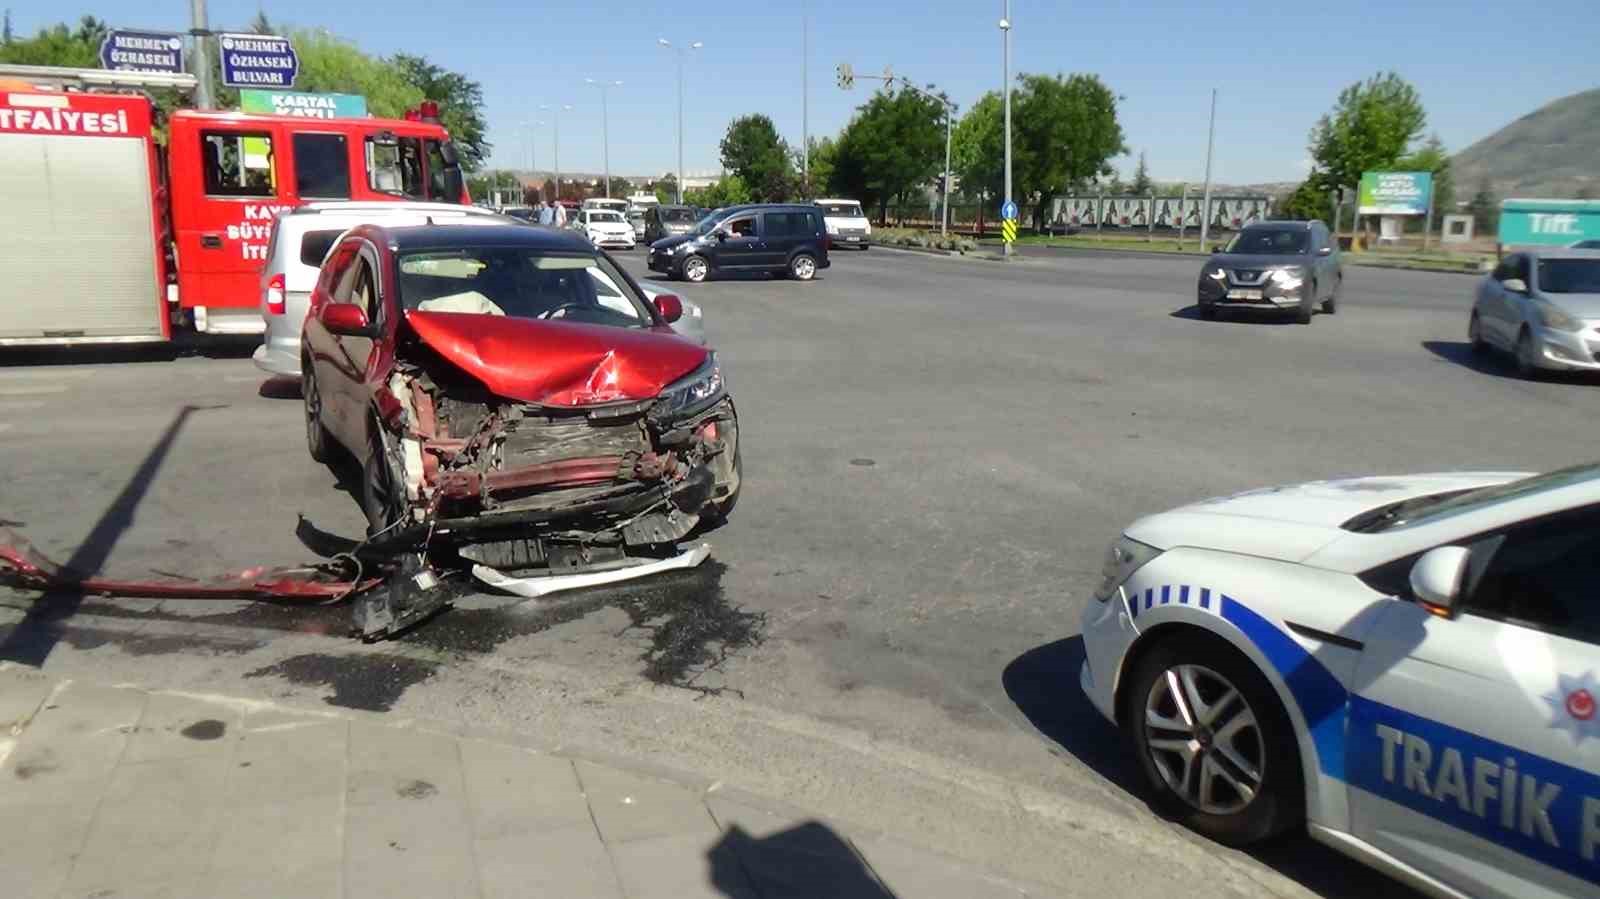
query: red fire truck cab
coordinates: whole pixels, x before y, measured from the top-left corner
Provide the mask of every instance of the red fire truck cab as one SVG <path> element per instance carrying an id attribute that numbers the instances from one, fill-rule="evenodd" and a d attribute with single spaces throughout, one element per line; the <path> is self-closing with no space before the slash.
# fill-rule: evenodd
<path id="1" fill-rule="evenodd" d="M 157 141 L 156 109 L 144 93 L 53 89 L 30 80 L 0 83 L 0 191 L 6 211 L 0 226 L 0 345 L 162 341 L 181 329 L 216 334 L 260 332 L 257 279 L 277 212 L 306 202 L 333 200 L 470 202 L 455 151 L 433 108 L 401 120 L 309 118 L 179 110 L 166 117 L 164 144 Z"/>

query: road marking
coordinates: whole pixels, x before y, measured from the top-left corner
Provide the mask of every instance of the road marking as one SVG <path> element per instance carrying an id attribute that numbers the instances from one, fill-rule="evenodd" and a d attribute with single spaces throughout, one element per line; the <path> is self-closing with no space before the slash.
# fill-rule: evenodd
<path id="1" fill-rule="evenodd" d="M 263 380 L 268 376 L 260 372 L 242 375 L 224 375 L 223 380 L 227 383 L 233 383 L 254 382 Z"/>
<path id="2" fill-rule="evenodd" d="M 22 396 L 63 393 L 70 389 L 70 385 L 62 384 L 50 384 L 46 385 L 18 386 L 0 386 L 0 397 L 9 396 Z"/>

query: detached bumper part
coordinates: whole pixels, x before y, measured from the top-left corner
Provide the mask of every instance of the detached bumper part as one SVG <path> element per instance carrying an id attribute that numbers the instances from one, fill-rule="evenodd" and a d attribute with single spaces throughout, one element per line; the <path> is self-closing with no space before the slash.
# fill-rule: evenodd
<path id="1" fill-rule="evenodd" d="M 484 565 L 474 565 L 471 570 L 474 577 L 489 587 L 523 597 L 536 598 L 559 592 L 616 583 L 669 571 L 693 568 L 705 561 L 710 551 L 710 545 L 703 543 L 687 551 L 671 558 L 618 569 L 583 574 L 520 578 L 510 576 Z"/>

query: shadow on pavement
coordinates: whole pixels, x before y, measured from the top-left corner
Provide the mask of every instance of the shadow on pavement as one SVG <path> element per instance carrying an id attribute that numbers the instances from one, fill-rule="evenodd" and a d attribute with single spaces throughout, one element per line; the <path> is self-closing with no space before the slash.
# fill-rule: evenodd
<path id="1" fill-rule="evenodd" d="M 811 821 L 758 839 L 736 825 L 729 828 L 718 843 L 706 852 L 712 886 L 724 896 L 751 899 L 757 896 L 814 896 L 835 899 L 896 899 L 876 877 L 852 846 L 831 828 L 819 822 Z"/>
<path id="2" fill-rule="evenodd" d="M 97 574 L 109 558 L 121 537 L 133 524 L 136 510 L 156 477 L 190 415 L 221 406 L 183 406 L 113 501 L 62 567 L 84 576 Z M 54 591 L 37 598 L 25 616 L 0 643 L 0 658 L 36 667 L 42 666 L 60 637 L 50 625 L 74 615 L 85 597 L 81 592 Z"/>
<path id="3" fill-rule="evenodd" d="M 1421 346 L 1443 361 L 1450 362 L 1479 373 L 1516 380 L 1532 380 L 1542 382 L 1579 385 L 1600 383 L 1600 378 L 1584 372 L 1541 371 L 1534 379 L 1520 378 L 1509 354 L 1497 351 L 1475 353 L 1467 341 L 1421 341 Z"/>
<path id="4" fill-rule="evenodd" d="M 295 377 L 277 375 L 265 376 L 258 389 L 258 396 L 269 399 L 296 400 L 303 399 L 300 379 Z"/>
<path id="5" fill-rule="evenodd" d="M 1192 305 L 1173 311 L 1169 317 L 1202 322 L 1209 324 L 1243 324 L 1286 325 L 1297 324 L 1291 313 L 1275 311 L 1261 311 L 1241 309 L 1218 309 L 1214 318 L 1205 318 L 1200 313 L 1198 305 Z"/>
<path id="6" fill-rule="evenodd" d="M 1031 649 L 1007 665 L 1001 678 L 1007 694 L 1025 716 L 1047 738 L 1118 787 L 1141 799 L 1146 795 L 1141 775 L 1122 736 L 1092 705 L 1079 687 L 1079 670 L 1086 656 L 1082 636 L 1075 636 Z M 1303 835 L 1283 838 L 1248 850 L 1249 855 L 1320 896 L 1358 898 L 1373 896 L 1401 899 L 1420 895 L 1376 870 L 1364 866 Z M 1191 838 L 1204 843 L 1205 838 L 1194 834 Z"/>
<path id="7" fill-rule="evenodd" d="M 181 356 L 198 356 L 215 359 L 249 358 L 261 343 L 260 335 L 201 336 L 181 335 L 170 341 L 122 344 L 92 344 L 64 346 L 8 348 L 0 352 L 0 367 L 112 364 L 151 362 L 169 362 Z"/>

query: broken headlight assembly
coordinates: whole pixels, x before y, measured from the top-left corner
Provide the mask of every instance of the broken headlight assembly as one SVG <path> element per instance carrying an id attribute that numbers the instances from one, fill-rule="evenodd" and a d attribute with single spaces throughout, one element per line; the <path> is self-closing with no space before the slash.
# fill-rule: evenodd
<path id="1" fill-rule="evenodd" d="M 1109 547 L 1102 571 L 1102 581 L 1093 593 L 1095 600 L 1105 602 L 1139 569 L 1160 555 L 1162 550 L 1122 535 Z"/>
<path id="2" fill-rule="evenodd" d="M 713 351 L 695 371 L 665 388 L 658 396 L 657 413 L 674 416 L 692 414 L 711 406 L 726 395 L 726 386 L 717 355 Z"/>

